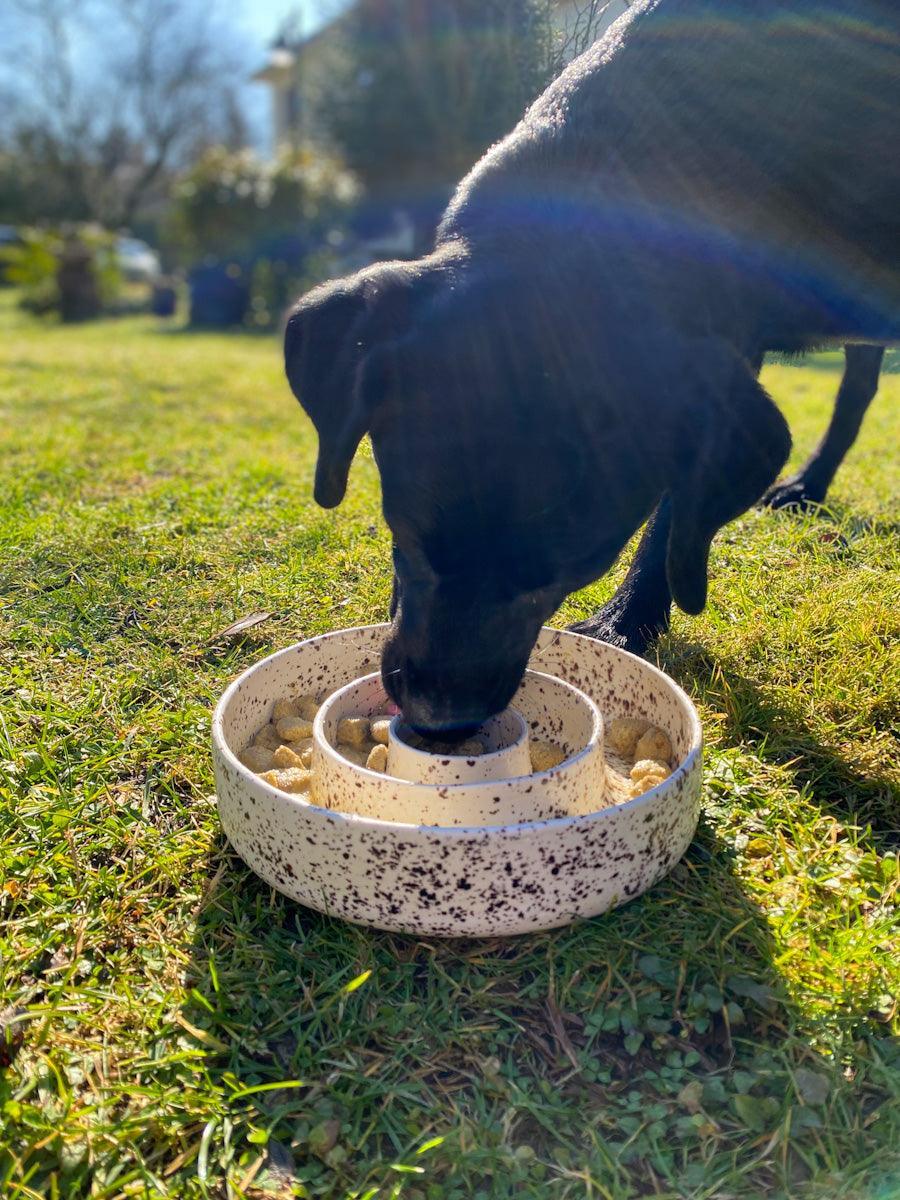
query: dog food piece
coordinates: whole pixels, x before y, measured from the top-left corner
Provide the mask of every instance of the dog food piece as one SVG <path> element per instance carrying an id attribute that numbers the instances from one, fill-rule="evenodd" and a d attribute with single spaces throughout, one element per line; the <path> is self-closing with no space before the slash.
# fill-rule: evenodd
<path id="1" fill-rule="evenodd" d="M 313 738 L 306 738 L 298 741 L 285 744 L 287 749 L 294 753 L 298 757 L 302 760 L 304 766 L 309 767 L 312 759 L 313 742 Z"/>
<path id="2" fill-rule="evenodd" d="M 315 718 L 318 712 L 320 705 L 315 697 L 307 695 L 299 698 L 294 702 L 299 716 L 312 722 Z"/>
<path id="3" fill-rule="evenodd" d="M 276 723 L 277 733 L 284 742 L 294 742 L 312 737 L 312 722 L 304 718 L 298 717 L 284 717 Z"/>
<path id="4" fill-rule="evenodd" d="M 255 744 L 250 746 L 237 757 L 241 763 L 257 774 L 271 770 L 274 765 L 276 765 L 273 751 L 263 746 Z"/>
<path id="5" fill-rule="evenodd" d="M 387 745 L 389 738 L 389 729 L 392 718 L 388 717 L 380 717 L 371 721 L 371 737 L 373 741 L 379 744 Z"/>
<path id="6" fill-rule="evenodd" d="M 365 764 L 368 769 L 382 773 L 386 772 L 388 754 L 387 747 L 383 744 L 375 744 L 369 753 Z"/>
<path id="7" fill-rule="evenodd" d="M 312 776 L 310 771 L 303 769 L 292 767 L 287 769 L 273 770 L 265 773 L 260 776 L 264 781 L 284 792 L 292 794 L 300 794 L 307 793 L 310 788 Z"/>
<path id="8" fill-rule="evenodd" d="M 608 747 L 621 757 L 634 760 L 636 747 L 640 739 L 651 727 L 651 723 L 643 718 L 619 717 L 613 719 L 606 728 L 605 735 L 605 742 Z"/>
<path id="9" fill-rule="evenodd" d="M 272 721 L 276 724 L 283 719 L 293 717 L 297 717 L 301 715 L 295 700 L 285 698 L 276 700 L 273 708 Z"/>
<path id="10" fill-rule="evenodd" d="M 635 747 L 634 756 L 637 761 L 653 759 L 667 764 L 671 762 L 673 755 L 673 750 L 670 739 L 661 729 L 651 726 L 638 740 Z"/>
<path id="11" fill-rule="evenodd" d="M 369 751 L 366 746 L 359 747 L 342 744 L 338 747 L 339 753 L 347 760 L 358 766 L 366 766 Z"/>
<path id="12" fill-rule="evenodd" d="M 283 740 L 279 735 L 275 725 L 270 723 L 264 726 L 256 735 L 253 740 L 253 745 L 265 748 L 273 752 L 279 748 Z"/>
<path id="13" fill-rule="evenodd" d="M 663 782 L 670 773 L 669 765 L 655 760 L 641 760 L 632 768 L 631 777 L 630 797 L 635 798 L 649 791 Z"/>
<path id="14" fill-rule="evenodd" d="M 658 786 L 668 778 L 669 768 L 665 767 L 664 771 L 660 770 L 657 763 L 657 770 L 642 774 L 632 779 L 630 787 L 630 797 L 634 798 L 643 794 Z"/>
<path id="15" fill-rule="evenodd" d="M 670 775 L 670 769 L 668 763 L 653 759 L 643 759 L 634 764 L 630 772 L 631 780 L 637 780 L 649 777 L 658 777 L 661 782 Z"/>
<path id="16" fill-rule="evenodd" d="M 352 717 L 340 720 L 337 731 L 337 741 L 339 745 L 360 748 L 364 745 L 369 738 L 370 730 L 370 723 L 367 717 Z"/>
<path id="17" fill-rule="evenodd" d="M 637 798 L 658 785 L 662 781 L 652 776 L 648 776 L 631 782 L 628 795 L 630 799 Z"/>
<path id="18" fill-rule="evenodd" d="M 278 768 L 295 768 L 306 769 L 309 764 L 303 761 L 303 755 L 296 752 L 290 745 L 282 745 L 274 754 L 274 766 Z"/>
<path id="19" fill-rule="evenodd" d="M 476 739 L 470 739 L 459 744 L 455 751 L 455 755 L 469 757 L 479 757 L 485 753 L 485 748 L 482 742 Z"/>
<path id="20" fill-rule="evenodd" d="M 534 774 L 549 770 L 563 762 L 566 756 L 562 748 L 552 742 L 532 740 L 529 746 L 532 768 Z"/>

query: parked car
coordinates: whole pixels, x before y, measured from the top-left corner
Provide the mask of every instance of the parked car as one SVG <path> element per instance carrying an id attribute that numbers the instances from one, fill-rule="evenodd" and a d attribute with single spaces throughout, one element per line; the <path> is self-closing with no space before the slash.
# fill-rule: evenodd
<path id="1" fill-rule="evenodd" d="M 151 282 L 161 274 L 161 265 L 158 255 L 144 241 L 128 236 L 120 236 L 116 242 L 116 254 L 118 266 L 126 280 L 130 282 Z"/>

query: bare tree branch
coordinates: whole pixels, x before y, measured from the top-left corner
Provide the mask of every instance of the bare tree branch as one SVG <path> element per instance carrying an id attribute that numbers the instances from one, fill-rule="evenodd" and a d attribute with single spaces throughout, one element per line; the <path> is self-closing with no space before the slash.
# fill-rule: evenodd
<path id="1" fill-rule="evenodd" d="M 614 4 L 618 7 L 615 0 L 581 0 L 576 9 L 575 19 L 568 28 L 559 35 L 552 50 L 551 74 L 558 74 L 566 64 L 587 50 L 597 39 L 604 26 L 605 20 Z M 634 0 L 620 0 L 629 8 Z"/>
<path id="2" fill-rule="evenodd" d="M 114 227 L 130 223 L 153 188 L 166 173 L 179 167 L 201 148 L 218 139 L 226 119 L 233 123 L 235 106 L 229 95 L 245 71 L 239 52 L 213 17 L 214 6 L 186 5 L 178 0 L 12 0 L 24 31 L 23 54 L 17 65 L 19 85 L 7 124 L 19 145 L 41 160 L 37 174 L 55 175 L 59 189 L 68 189 L 74 209 L 82 208 L 93 218 Z M 85 56 L 82 42 L 89 34 L 92 54 Z M 80 54 L 73 44 L 76 29 L 82 41 Z"/>

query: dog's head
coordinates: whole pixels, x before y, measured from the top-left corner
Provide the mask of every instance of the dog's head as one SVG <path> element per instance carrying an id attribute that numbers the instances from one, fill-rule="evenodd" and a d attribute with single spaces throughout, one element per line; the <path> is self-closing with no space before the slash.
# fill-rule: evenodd
<path id="1" fill-rule="evenodd" d="M 708 549 L 715 530 L 754 501 L 774 477 L 787 452 L 783 423 L 740 359 L 720 343 L 687 344 L 610 310 L 588 285 L 577 291 L 500 271 L 488 277 L 446 252 L 413 264 L 384 264 L 314 291 L 291 313 L 286 330 L 286 367 L 292 388 L 315 425 L 320 439 L 314 496 L 325 507 L 336 506 L 344 496 L 352 457 L 368 431 L 381 475 L 384 513 L 394 538 L 395 613 L 383 660 L 384 683 L 410 723 L 423 730 L 462 733 L 504 708 L 517 688 L 538 632 L 566 595 L 603 575 L 666 490 L 674 500 L 668 571 L 676 601 L 688 611 L 699 611 L 705 600 Z"/>

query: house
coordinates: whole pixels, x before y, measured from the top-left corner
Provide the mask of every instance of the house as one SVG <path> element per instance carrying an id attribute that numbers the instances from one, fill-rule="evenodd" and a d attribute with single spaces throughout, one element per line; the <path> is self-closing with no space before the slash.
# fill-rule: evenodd
<path id="1" fill-rule="evenodd" d="M 271 88 L 271 144 L 273 151 L 282 146 L 294 146 L 317 135 L 314 100 L 321 80 L 338 54 L 342 27 L 357 1 L 351 0 L 342 13 L 326 23 L 310 37 L 302 38 L 281 35 L 270 49 L 268 61 L 250 78 Z M 628 9 L 630 0 L 596 0 L 554 0 L 553 22 L 569 59 L 601 34 Z"/>
<path id="2" fill-rule="evenodd" d="M 340 58 L 343 29 L 359 0 L 347 0 L 341 12 L 305 39 L 287 34 L 280 36 L 270 49 L 268 61 L 251 79 L 270 88 L 272 117 L 270 140 L 273 152 L 321 137 L 317 116 L 317 99 L 329 74 Z M 448 178 L 423 195 L 418 179 L 392 179 L 394 192 L 386 191 L 382 182 L 368 188 L 367 195 L 351 222 L 352 244 L 345 267 L 356 267 L 375 260 L 413 257 L 431 242 L 434 228 L 456 181 Z M 630 0 L 554 0 L 552 17 L 564 60 L 582 51 L 628 9 Z"/>

